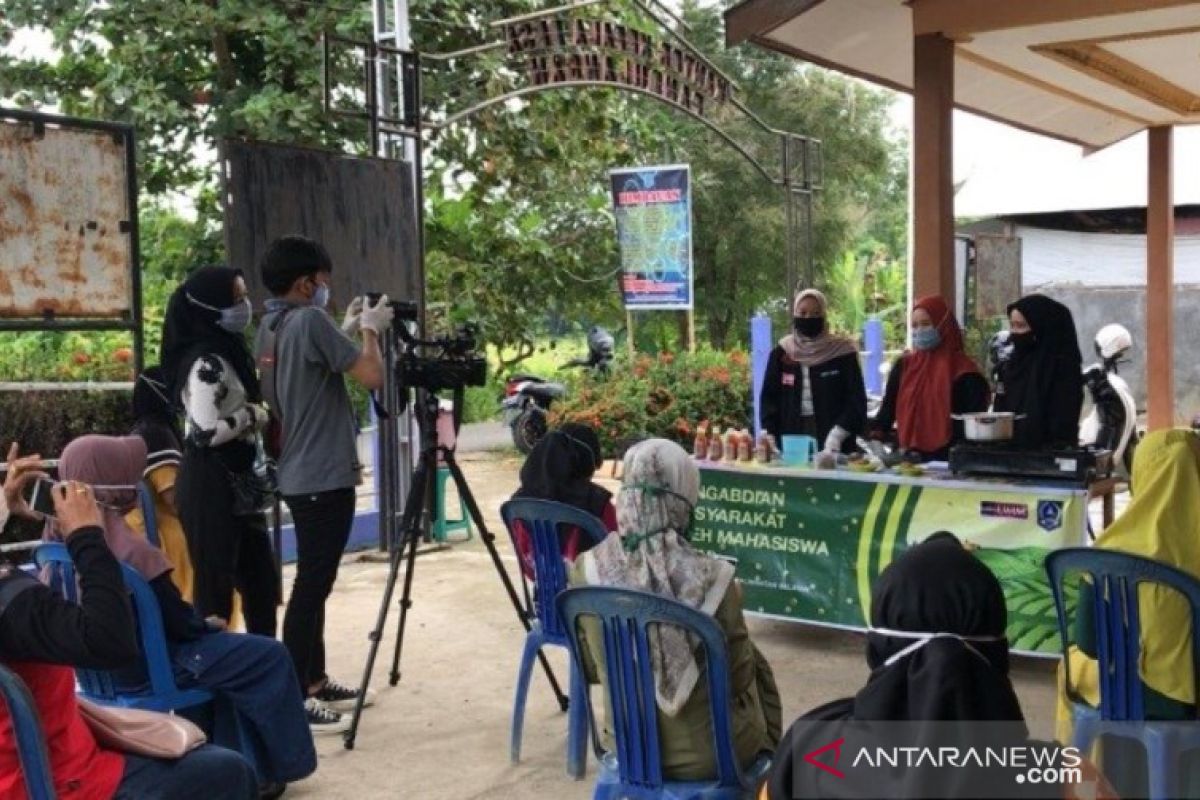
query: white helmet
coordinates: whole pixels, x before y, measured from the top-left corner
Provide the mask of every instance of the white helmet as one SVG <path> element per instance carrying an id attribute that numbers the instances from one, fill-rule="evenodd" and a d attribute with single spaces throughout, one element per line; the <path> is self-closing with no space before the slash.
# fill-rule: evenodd
<path id="1" fill-rule="evenodd" d="M 1123 326 L 1119 324 L 1109 324 L 1100 329 L 1094 340 L 1095 349 L 1100 358 L 1106 361 L 1121 356 L 1133 346 L 1133 341 L 1130 332 Z"/>

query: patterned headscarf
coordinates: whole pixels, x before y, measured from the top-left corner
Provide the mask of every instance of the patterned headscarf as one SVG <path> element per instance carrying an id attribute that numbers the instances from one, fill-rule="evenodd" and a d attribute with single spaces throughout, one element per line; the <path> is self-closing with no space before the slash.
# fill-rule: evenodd
<path id="1" fill-rule="evenodd" d="M 673 599 L 713 616 L 734 578 L 734 566 L 693 549 L 687 539 L 691 516 L 699 497 L 699 472 L 693 460 L 679 445 L 664 439 L 651 439 L 634 446 L 624 457 L 624 485 L 616 503 L 619 530 L 583 556 L 585 577 L 589 584 L 644 590 Z M 679 713 L 694 689 L 701 674 L 691 637 L 676 627 L 655 625 L 650 631 L 652 670 L 655 678 L 658 707 L 670 717 Z"/>

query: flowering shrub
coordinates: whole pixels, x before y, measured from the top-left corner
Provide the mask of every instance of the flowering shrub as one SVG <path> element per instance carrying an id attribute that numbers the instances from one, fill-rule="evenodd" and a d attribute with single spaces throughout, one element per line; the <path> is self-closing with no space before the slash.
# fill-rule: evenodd
<path id="1" fill-rule="evenodd" d="M 677 441 L 690 449 L 698 423 L 705 419 L 721 428 L 749 426 L 751 405 L 749 356 L 743 351 L 722 352 L 703 351 L 695 353 L 661 353 L 657 356 L 639 355 L 630 363 L 626 360 L 618 361 L 608 378 L 578 377 L 572 382 L 566 398 L 552 410 L 552 423 L 579 422 L 595 428 L 607 455 L 620 455 L 630 442 L 643 437 L 661 437 Z"/>

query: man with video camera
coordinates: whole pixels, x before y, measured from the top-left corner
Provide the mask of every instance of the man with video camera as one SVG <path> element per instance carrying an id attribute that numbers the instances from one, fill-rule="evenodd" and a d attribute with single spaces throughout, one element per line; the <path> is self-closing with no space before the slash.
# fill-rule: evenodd
<path id="1" fill-rule="evenodd" d="M 379 339 L 391 326 L 394 313 L 385 295 L 372 302 L 357 297 L 350 303 L 340 329 L 325 310 L 330 294 L 332 260 L 321 243 L 291 234 L 272 241 L 261 262 L 261 278 L 273 297 L 268 301 L 255 346 L 265 395 L 277 420 L 278 487 L 293 516 L 297 546 L 296 575 L 283 624 L 283 641 L 294 661 L 296 672 L 306 693 L 306 708 L 313 733 L 342 732 L 349 722 L 339 711 L 353 707 L 359 691 L 334 681 L 325 673 L 324 611 L 353 522 L 360 471 L 356 449 L 357 425 L 344 378 L 346 374 L 370 391 L 383 387 L 386 370 Z M 360 334 L 361 346 L 352 339 Z"/>

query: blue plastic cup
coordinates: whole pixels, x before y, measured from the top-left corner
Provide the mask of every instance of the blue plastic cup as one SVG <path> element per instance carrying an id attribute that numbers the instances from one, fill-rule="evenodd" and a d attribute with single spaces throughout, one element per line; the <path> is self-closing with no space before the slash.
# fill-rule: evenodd
<path id="1" fill-rule="evenodd" d="M 781 439 L 782 453 L 782 461 L 785 466 L 807 466 L 812 463 L 818 450 L 815 438 L 807 435 L 783 435 Z"/>

